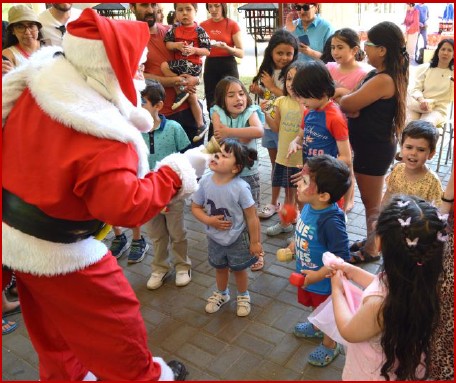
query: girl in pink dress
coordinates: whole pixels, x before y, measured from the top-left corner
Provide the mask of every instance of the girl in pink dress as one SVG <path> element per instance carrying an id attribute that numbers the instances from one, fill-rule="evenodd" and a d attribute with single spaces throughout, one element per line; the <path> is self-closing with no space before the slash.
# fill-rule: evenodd
<path id="1" fill-rule="evenodd" d="M 431 336 L 439 317 L 438 281 L 442 268 L 443 247 L 448 237 L 446 230 L 446 217 L 442 217 L 434 206 L 423 200 L 413 196 L 397 195 L 385 206 L 378 219 L 376 231 L 377 239 L 383 254 L 383 270 L 376 276 L 362 269 L 347 263 L 332 265 L 336 271 L 331 279 L 333 308 L 336 324 L 340 334 L 347 342 L 346 362 L 342 376 L 343 380 L 415 380 L 428 378 L 429 356 Z M 354 314 L 350 310 L 343 288 L 343 277 L 352 280 L 364 289 L 361 305 Z"/>

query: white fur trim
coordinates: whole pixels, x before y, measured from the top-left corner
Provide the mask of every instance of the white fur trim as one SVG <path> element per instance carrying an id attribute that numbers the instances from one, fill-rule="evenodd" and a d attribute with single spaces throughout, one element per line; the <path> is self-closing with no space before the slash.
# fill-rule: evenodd
<path id="1" fill-rule="evenodd" d="M 56 243 L 47 241 L 31 236 L 11 227 L 2 221 L 2 263 L 12 269 L 40 276 L 53 276 L 66 274 L 83 269 L 97 262 L 107 254 L 108 250 L 105 244 L 91 237 L 75 243 L 68 244 Z"/>
<path id="2" fill-rule="evenodd" d="M 83 377 L 83 381 L 97 381 L 97 378 L 92 372 L 88 371 L 88 372 L 84 378 Z"/>
<path id="3" fill-rule="evenodd" d="M 188 159 L 181 153 L 175 153 L 166 157 L 156 164 L 156 170 L 165 165 L 171 167 L 178 175 L 182 182 L 182 186 L 181 188 L 174 198 L 175 199 L 184 199 L 188 197 L 193 194 L 193 192 L 197 190 L 198 186 L 196 174 Z"/>
<path id="4" fill-rule="evenodd" d="M 66 33 L 62 40 L 62 47 L 68 60 L 74 65 L 78 67 L 97 69 L 110 69 L 112 68 L 102 40 L 96 40 L 79 37 Z"/>
<path id="5" fill-rule="evenodd" d="M 153 361 L 161 366 L 161 374 L 159 378 L 159 381 L 174 381 L 174 374 L 172 370 L 167 364 L 161 357 L 153 357 Z"/>
<path id="6" fill-rule="evenodd" d="M 45 47 L 36 52 L 29 61 L 10 74 L 4 75 L 2 83 L 2 126 L 3 126 L 16 100 L 27 86 L 40 107 L 53 119 L 79 132 L 98 137 L 133 144 L 139 157 L 138 170 L 138 176 L 142 178 L 149 172 L 148 155 L 148 149 L 138 129 L 129 121 L 122 114 L 118 108 L 90 86 L 72 64 L 62 56 L 57 58 L 53 58 L 54 53 L 62 49 L 54 47 Z M 130 111 L 134 109 L 130 102 Z M 89 56 L 85 59 L 90 61 Z"/>

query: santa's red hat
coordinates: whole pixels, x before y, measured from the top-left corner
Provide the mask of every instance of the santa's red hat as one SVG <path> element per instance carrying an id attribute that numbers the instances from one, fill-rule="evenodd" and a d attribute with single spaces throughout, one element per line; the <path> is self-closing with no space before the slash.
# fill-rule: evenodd
<path id="1" fill-rule="evenodd" d="M 116 76 L 123 93 L 133 105 L 137 106 L 137 93 L 134 86 L 133 79 L 137 71 L 140 60 L 149 39 L 149 31 L 147 23 L 135 21 L 115 20 L 100 16 L 96 11 L 87 7 L 75 21 L 68 23 L 66 33 L 63 40 L 64 53 L 68 60 L 78 67 L 92 69 L 103 69 L 112 68 Z"/>

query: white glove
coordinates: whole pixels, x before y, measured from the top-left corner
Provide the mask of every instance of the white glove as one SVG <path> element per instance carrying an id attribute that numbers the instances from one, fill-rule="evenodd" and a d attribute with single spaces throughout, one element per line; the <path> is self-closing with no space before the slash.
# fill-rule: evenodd
<path id="1" fill-rule="evenodd" d="M 190 149 L 183 153 L 183 154 L 188 160 L 193 168 L 195 169 L 196 175 L 199 179 L 203 175 L 207 167 L 212 155 L 208 153 L 204 153 L 205 146 L 201 144 L 201 146 Z"/>

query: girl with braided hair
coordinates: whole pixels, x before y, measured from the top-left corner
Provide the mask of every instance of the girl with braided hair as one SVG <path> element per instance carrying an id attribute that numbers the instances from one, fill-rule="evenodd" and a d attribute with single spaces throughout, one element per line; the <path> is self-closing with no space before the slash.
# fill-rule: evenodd
<path id="1" fill-rule="evenodd" d="M 345 365 L 342 376 L 343 380 L 409 380 L 426 379 L 429 373 L 431 337 L 439 318 L 438 282 L 442 269 L 442 259 L 444 244 L 448 237 L 446 233 L 446 217 L 442 217 L 434 206 L 424 200 L 413 196 L 397 195 L 385 207 L 378 218 L 376 230 L 376 240 L 380 245 L 384 258 L 383 269 L 377 276 L 348 263 L 332 266 L 336 270 L 331 278 L 333 307 L 337 327 L 342 337 L 348 342 Z M 364 288 L 361 305 L 353 315 L 344 296 L 342 279 L 346 277 Z"/>

